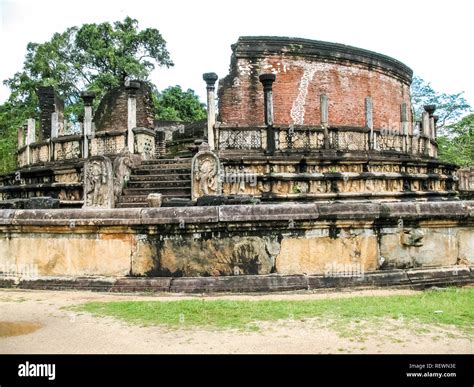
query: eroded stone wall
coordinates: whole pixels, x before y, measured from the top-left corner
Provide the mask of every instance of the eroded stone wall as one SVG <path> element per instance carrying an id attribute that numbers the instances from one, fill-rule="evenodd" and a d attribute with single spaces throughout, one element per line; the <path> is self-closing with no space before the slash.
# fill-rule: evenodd
<path id="1" fill-rule="evenodd" d="M 474 266 L 474 202 L 452 202 L 410 203 L 339 203 L 267 205 L 113 210 L 0 210 L 0 268 L 34 266 L 40 276 L 183 276 L 234 276 L 246 274 L 330 274 L 341 268 L 360 274 L 388 269 L 466 265 Z"/>

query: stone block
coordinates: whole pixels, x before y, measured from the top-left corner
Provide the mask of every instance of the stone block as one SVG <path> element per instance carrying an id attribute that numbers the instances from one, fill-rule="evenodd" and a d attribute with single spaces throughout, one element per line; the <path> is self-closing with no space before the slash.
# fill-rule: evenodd
<path id="1" fill-rule="evenodd" d="M 459 262 L 465 264 L 474 265 L 474 229 L 465 228 L 458 231 L 457 238 L 459 246 Z"/>
<path id="2" fill-rule="evenodd" d="M 162 203 L 162 194 L 160 193 L 152 193 L 148 195 L 147 198 L 148 207 L 161 207 Z"/>
<path id="3" fill-rule="evenodd" d="M 60 204 L 60 200 L 49 197 L 35 197 L 27 200 L 24 204 L 24 208 L 27 209 L 48 209 L 59 208 Z"/>
<path id="4" fill-rule="evenodd" d="M 334 238 L 328 237 L 310 237 L 302 238 L 286 237 L 281 240 L 281 250 L 276 259 L 276 271 L 280 274 L 323 274 L 335 264 L 353 265 L 359 268 L 363 272 L 376 270 L 378 265 L 378 247 L 376 235 L 372 235 L 369 233 L 360 235 Z"/>

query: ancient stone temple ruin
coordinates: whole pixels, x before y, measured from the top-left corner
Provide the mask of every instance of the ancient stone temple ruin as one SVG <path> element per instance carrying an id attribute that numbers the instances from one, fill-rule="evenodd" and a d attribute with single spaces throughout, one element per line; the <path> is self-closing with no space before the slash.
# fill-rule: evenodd
<path id="1" fill-rule="evenodd" d="M 217 73 L 203 73 L 207 90 L 208 122 L 154 122 L 150 88 L 144 82 L 130 81 L 107 94 L 93 113 L 94 93 L 82 92 L 85 109 L 80 133 L 65 133 L 62 102 L 51 87 L 38 90 L 40 104 L 39 139 L 34 118 L 18 134 L 18 170 L 1 178 L 0 247 L 5 261 L 18 264 L 25 259 L 38 265 L 42 276 L 109 276 L 115 278 L 144 276 L 174 279 L 163 283 L 164 290 L 209 289 L 290 289 L 320 287 L 339 277 L 337 267 L 368 274 L 359 283 L 411 283 L 418 281 L 470 282 L 474 254 L 473 202 L 459 199 L 457 167 L 437 159 L 436 126 L 436 106 L 427 105 L 421 121 L 414 121 L 410 98 L 411 70 L 401 62 L 384 55 L 346 45 L 302 39 L 271 37 L 242 37 L 233 45 L 229 74 L 218 81 Z M 35 243 L 41 252 L 23 257 L 22 243 Z M 220 282 L 192 281 L 184 277 L 228 278 Z M 255 280 L 241 275 L 259 275 Z M 352 282 L 358 276 L 345 275 Z"/>

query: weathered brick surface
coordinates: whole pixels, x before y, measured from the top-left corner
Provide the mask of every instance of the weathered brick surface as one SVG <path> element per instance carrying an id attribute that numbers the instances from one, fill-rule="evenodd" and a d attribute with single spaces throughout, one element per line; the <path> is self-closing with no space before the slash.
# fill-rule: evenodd
<path id="1" fill-rule="evenodd" d="M 262 125 L 264 121 L 263 102 L 263 89 L 258 79 L 259 74 L 272 72 L 277 74 L 273 89 L 275 125 L 320 125 L 320 94 L 326 94 L 329 99 L 329 124 L 333 126 L 365 126 L 364 98 L 368 96 L 372 97 L 374 109 L 374 128 L 394 127 L 399 128 L 400 116 L 400 106 L 404 101 L 410 108 L 410 94 L 411 70 L 399 62 L 385 56 L 345 46 L 328 44 L 327 51 L 318 51 L 321 42 L 299 40 L 293 45 L 290 40 L 275 38 L 276 42 L 270 38 L 240 38 L 238 43 L 234 45 L 230 74 L 220 82 L 219 97 L 219 106 L 220 120 L 223 124 L 241 126 Z M 408 120 L 412 121 L 409 108 Z"/>
<path id="2" fill-rule="evenodd" d="M 96 126 L 96 131 L 110 131 L 127 130 L 128 104 L 128 97 L 126 88 L 123 85 L 112 90 L 104 96 L 99 105 L 97 111 L 94 116 L 94 122 Z M 154 118 L 152 101 L 150 88 L 142 82 L 140 87 L 137 91 L 136 100 L 136 127 L 154 129 Z"/>

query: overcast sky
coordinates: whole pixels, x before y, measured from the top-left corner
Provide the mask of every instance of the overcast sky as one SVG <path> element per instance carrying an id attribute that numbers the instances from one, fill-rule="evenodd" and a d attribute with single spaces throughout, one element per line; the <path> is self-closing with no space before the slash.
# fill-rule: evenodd
<path id="1" fill-rule="evenodd" d="M 138 19 L 141 28 L 153 27 L 159 30 L 167 42 L 167 47 L 175 64 L 174 68 L 155 70 L 151 78 L 160 90 L 168 86 L 179 84 L 185 89 L 194 89 L 204 102 L 205 88 L 201 73 L 215 71 L 221 78 L 227 74 L 231 55 L 230 45 L 243 35 L 267 35 L 299 37 L 347 44 L 371 50 L 394 57 L 412 68 L 416 74 L 429 81 L 437 91 L 450 92 L 464 91 L 467 101 L 474 107 L 474 39 L 473 2 L 456 0 L 442 1 L 399 0 L 386 2 L 366 0 L 306 0 L 266 1 L 250 0 L 222 1 L 204 0 L 168 0 L 164 1 L 120 0 L 99 1 L 81 0 L 70 1 L 36 0 L 0 0 L 0 53 L 0 79 L 4 80 L 22 68 L 27 42 L 43 42 L 50 39 L 54 32 L 62 32 L 68 27 L 85 23 L 122 20 L 126 15 Z M 10 95 L 8 89 L 2 85 L 0 89 L 0 103 Z"/>

